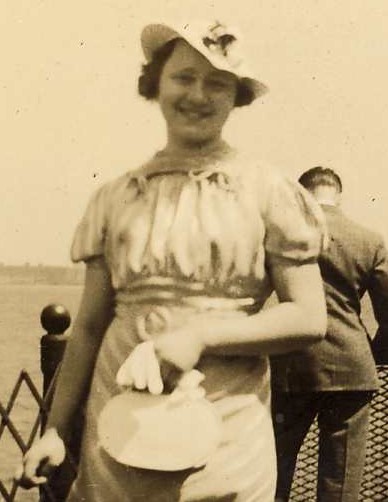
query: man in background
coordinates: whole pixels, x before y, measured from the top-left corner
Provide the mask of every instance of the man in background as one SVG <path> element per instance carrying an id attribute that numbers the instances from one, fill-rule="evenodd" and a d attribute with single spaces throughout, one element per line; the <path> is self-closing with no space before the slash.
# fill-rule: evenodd
<path id="1" fill-rule="evenodd" d="M 369 293 L 379 330 L 379 339 L 388 339 L 388 259 L 383 240 L 380 236 L 354 222 L 342 213 L 340 206 L 342 183 L 340 177 L 330 168 L 316 167 L 306 171 L 298 180 L 319 202 L 326 216 L 329 236 L 329 246 L 318 259 L 325 289 L 328 314 L 328 329 L 325 339 L 304 350 L 272 358 L 273 386 L 273 413 L 278 459 L 278 481 L 276 502 L 288 501 L 298 452 L 313 421 L 317 417 L 319 432 L 319 451 L 317 502 L 357 502 L 359 494 L 364 465 L 370 403 L 374 392 L 378 387 L 378 379 L 369 337 L 360 316 L 361 307 L 360 302 L 365 292 Z"/>

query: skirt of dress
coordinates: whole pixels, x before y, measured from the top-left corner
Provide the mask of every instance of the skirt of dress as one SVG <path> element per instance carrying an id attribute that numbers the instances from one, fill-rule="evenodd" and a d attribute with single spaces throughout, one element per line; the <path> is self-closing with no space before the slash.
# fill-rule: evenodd
<path id="1" fill-rule="evenodd" d="M 206 376 L 204 386 L 211 401 L 222 422 L 222 439 L 218 448 L 203 468 L 172 472 L 165 472 L 128 467 L 118 463 L 109 456 L 98 443 L 97 424 L 99 414 L 108 400 L 121 391 L 114 380 L 118 369 L 136 344 L 144 340 L 144 326 L 148 327 L 150 337 L 156 336 L 149 327 L 149 320 L 160 317 L 160 310 L 153 304 L 132 305 L 125 302 L 117 305 L 116 316 L 105 336 L 98 356 L 88 400 L 78 474 L 66 502 L 208 502 L 212 501 L 227 502 L 273 502 L 276 482 L 276 467 L 275 450 L 269 404 L 269 380 L 268 361 L 263 358 L 229 357 L 208 357 L 201 359 L 198 367 Z M 164 328 L 169 329 L 189 321 L 193 315 L 227 315 L 232 317 L 247 314 L 240 312 L 202 312 L 197 308 L 177 306 L 163 307 L 164 321 L 169 320 Z"/>

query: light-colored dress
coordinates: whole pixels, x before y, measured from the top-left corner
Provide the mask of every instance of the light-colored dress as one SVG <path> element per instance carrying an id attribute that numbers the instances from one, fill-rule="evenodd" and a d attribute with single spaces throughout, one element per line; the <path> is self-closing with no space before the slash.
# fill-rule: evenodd
<path id="1" fill-rule="evenodd" d="M 79 472 L 68 499 L 72 501 L 103 502 L 117 501 L 178 502 L 230 501 L 247 502 L 273 502 L 276 478 L 275 452 L 270 413 L 269 369 L 266 357 L 229 357 L 203 356 L 196 367 L 206 375 L 204 385 L 208 397 L 222 417 L 222 442 L 204 468 L 170 473 L 132 468 L 118 464 L 106 454 L 98 444 L 96 426 L 99 414 L 107 401 L 121 391 L 115 382 L 116 373 L 135 345 L 149 337 L 158 336 L 162 321 L 162 331 L 189 324 L 199 316 L 211 316 L 234 319 L 258 312 L 273 290 L 267 266 L 278 261 L 295 264 L 315 260 L 321 248 L 323 236 L 321 211 L 310 196 L 298 185 L 228 148 L 219 151 L 192 159 L 158 153 L 145 165 L 103 186 L 95 193 L 77 230 L 72 248 L 72 259 L 77 261 L 103 255 L 110 270 L 115 295 L 115 317 L 104 337 L 97 360 L 88 401 Z M 244 400 L 245 395 L 255 396 L 253 400 Z"/>

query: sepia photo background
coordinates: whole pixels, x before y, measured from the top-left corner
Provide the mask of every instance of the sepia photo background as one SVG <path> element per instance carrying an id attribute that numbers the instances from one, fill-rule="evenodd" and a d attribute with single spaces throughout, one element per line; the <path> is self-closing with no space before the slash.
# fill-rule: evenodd
<path id="1" fill-rule="evenodd" d="M 98 0 L 66 0 L 1 0 L 0 47 L 1 57 L 0 98 L 1 108 L 0 261 L 5 264 L 37 264 L 68 265 L 70 244 L 74 229 L 93 190 L 103 182 L 136 167 L 163 144 L 164 126 L 156 106 L 137 96 L 136 85 L 142 58 L 139 41 L 140 30 L 145 23 L 167 20 L 215 19 L 237 25 L 244 35 L 247 58 L 254 73 L 269 86 L 270 92 L 251 107 L 235 111 L 226 132 L 229 141 L 254 153 L 260 161 L 273 165 L 293 178 L 314 165 L 325 165 L 338 171 L 344 182 L 344 209 L 349 215 L 388 236 L 387 222 L 388 144 L 388 36 L 388 3 L 384 0 L 292 0 L 200 0 Z"/>

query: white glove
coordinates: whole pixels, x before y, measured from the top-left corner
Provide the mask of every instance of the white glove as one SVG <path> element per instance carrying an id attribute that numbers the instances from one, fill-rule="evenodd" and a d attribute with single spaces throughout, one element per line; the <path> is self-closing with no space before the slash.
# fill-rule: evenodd
<path id="1" fill-rule="evenodd" d="M 41 469 L 47 470 L 61 464 L 65 458 L 65 448 L 63 440 L 59 436 L 55 428 L 49 428 L 38 441 L 33 444 L 23 457 L 23 465 L 18 468 L 15 477 L 16 481 L 24 488 L 30 488 L 47 482 L 47 477 L 37 471 Z"/>
<path id="2" fill-rule="evenodd" d="M 205 395 L 205 390 L 200 384 L 205 378 L 204 374 L 197 370 L 193 369 L 191 371 L 184 373 L 178 382 L 176 389 L 172 393 L 170 397 L 170 401 L 176 403 L 181 402 L 187 400 L 193 400 L 202 399 Z"/>
<path id="3" fill-rule="evenodd" d="M 147 341 L 139 344 L 135 347 L 131 353 L 118 370 L 116 377 L 116 382 L 121 386 L 125 387 L 130 386 L 138 390 L 147 390 L 152 394 L 161 394 L 163 390 L 163 383 L 158 359 L 155 353 L 153 341 Z"/>

